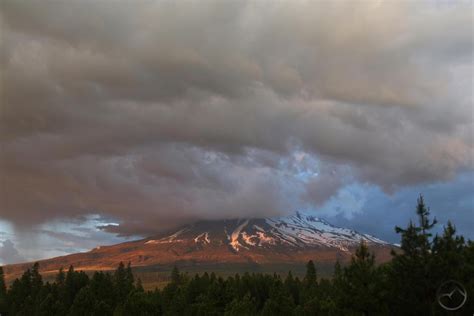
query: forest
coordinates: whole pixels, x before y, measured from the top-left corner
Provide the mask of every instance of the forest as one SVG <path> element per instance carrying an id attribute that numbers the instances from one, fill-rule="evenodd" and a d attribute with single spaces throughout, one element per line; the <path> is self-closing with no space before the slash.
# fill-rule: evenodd
<path id="1" fill-rule="evenodd" d="M 130 265 L 120 264 L 114 272 L 96 272 L 91 276 L 81 271 L 75 271 L 72 266 L 65 272 L 62 268 L 57 274 L 54 282 L 44 282 L 37 262 L 7 288 L 1 266 L 0 269 L 0 315 L 49 315 L 215 315 L 416 315 L 473 315 L 474 308 L 474 243 L 456 234 L 455 226 L 448 222 L 441 234 L 431 234 L 437 219 L 431 219 L 430 212 L 420 195 L 416 209 L 417 221 L 411 222 L 404 228 L 396 227 L 396 232 L 400 234 L 400 251 L 392 252 L 392 261 L 382 264 L 375 264 L 375 257 L 362 242 L 349 263 L 343 266 L 337 261 L 332 278 L 319 278 L 313 261 L 307 263 L 305 276 L 300 279 L 290 272 L 286 275 L 253 273 L 238 274 L 224 279 L 214 273 L 205 273 L 192 276 L 174 268 L 171 274 L 171 281 L 162 289 L 145 291 L 139 279 L 135 279 Z M 468 297 L 462 307 L 455 311 L 446 310 L 439 303 L 438 289 L 447 280 L 455 280 L 465 288 Z"/>

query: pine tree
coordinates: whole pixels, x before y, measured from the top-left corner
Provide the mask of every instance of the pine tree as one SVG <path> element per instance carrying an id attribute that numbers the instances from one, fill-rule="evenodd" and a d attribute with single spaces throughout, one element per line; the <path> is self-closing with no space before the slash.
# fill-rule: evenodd
<path id="1" fill-rule="evenodd" d="M 459 271 L 460 276 L 460 280 L 466 289 L 467 293 L 474 293 L 474 278 L 472 277 L 474 274 L 474 242 L 469 240 L 465 245 L 462 252 L 462 259 L 464 263 L 463 268 Z M 471 295 L 471 297 L 462 308 L 466 311 L 474 311 L 474 300 Z"/>
<path id="2" fill-rule="evenodd" d="M 152 296 L 142 291 L 134 291 L 128 296 L 127 300 L 124 305 L 123 310 L 123 315 L 137 315 L 144 316 L 161 315 L 159 310 L 156 305 L 153 301 Z"/>
<path id="3" fill-rule="evenodd" d="M 122 261 L 114 272 L 114 284 L 116 292 L 116 298 L 117 302 L 124 302 L 126 298 L 133 288 L 133 275 L 131 271 L 130 265 L 129 263 L 126 269 Z"/>
<path id="4" fill-rule="evenodd" d="M 286 290 L 291 296 L 295 304 L 297 305 L 300 303 L 300 299 L 299 282 L 296 281 L 293 276 L 291 272 L 290 270 L 285 280 L 284 285 Z"/>
<path id="5" fill-rule="evenodd" d="M 40 273 L 39 272 L 39 264 L 37 261 L 33 266 L 31 270 L 31 289 L 32 293 L 31 294 L 35 301 L 38 296 L 40 292 L 43 285 L 42 277 Z"/>
<path id="6" fill-rule="evenodd" d="M 317 304 L 318 303 L 312 299 L 316 296 L 317 288 L 317 272 L 314 263 L 311 259 L 306 266 L 306 273 L 303 279 L 303 287 L 301 293 L 301 303 L 305 309 L 315 309 Z"/>
<path id="7" fill-rule="evenodd" d="M 6 314 L 7 310 L 7 292 L 4 274 L 3 267 L 0 266 L 0 315 L 5 314 Z"/>
<path id="8" fill-rule="evenodd" d="M 35 315 L 42 316 L 47 316 L 62 315 L 58 309 L 57 311 L 57 306 L 55 303 L 57 299 L 54 292 L 55 285 L 51 285 L 48 281 L 41 289 L 39 299 L 37 299 Z"/>
<path id="9" fill-rule="evenodd" d="M 128 262 L 127 267 L 125 273 L 125 284 L 128 291 L 129 292 L 133 290 L 134 286 L 134 278 L 131 266 L 131 262 Z"/>
<path id="10" fill-rule="evenodd" d="M 403 229 L 397 226 L 395 229 L 397 233 L 402 234 L 402 248 L 404 252 L 412 256 L 421 256 L 423 261 L 426 261 L 431 247 L 430 237 L 433 235 L 429 231 L 436 225 L 437 221 L 435 217 L 431 222 L 430 217 L 430 209 L 425 204 L 423 196 L 421 194 L 417 200 L 416 213 L 418 217 L 419 226 L 415 226 L 411 221 L 407 229 Z"/>
<path id="11" fill-rule="evenodd" d="M 242 299 L 236 298 L 235 298 L 228 304 L 227 305 L 225 311 L 225 316 L 238 316 L 245 315 L 252 316 L 257 314 L 255 300 L 251 297 L 250 293 L 246 293 Z"/>
<path id="12" fill-rule="evenodd" d="M 141 279 L 139 278 L 138 278 L 135 286 L 136 290 L 136 291 L 140 292 L 144 292 L 144 290 Z"/>
<path id="13" fill-rule="evenodd" d="M 445 278 L 458 279 L 459 272 L 463 270 L 465 263 L 463 259 L 463 251 L 465 247 L 465 243 L 464 238 L 460 236 L 456 236 L 456 228 L 449 221 L 447 225 L 444 229 L 442 236 L 435 236 L 432 247 L 433 264 L 435 265 L 439 275 L 444 275 Z"/>
<path id="14" fill-rule="evenodd" d="M 89 283 L 90 288 L 92 292 L 97 303 L 101 302 L 102 309 L 112 310 L 116 307 L 117 303 L 116 301 L 116 297 L 114 292 L 115 286 L 110 273 L 106 273 L 102 272 L 95 272 L 92 277 Z"/>
<path id="15" fill-rule="evenodd" d="M 171 273 L 171 282 L 175 284 L 179 284 L 181 281 L 181 275 L 177 266 L 174 266 Z"/>
<path id="16" fill-rule="evenodd" d="M 313 261 L 311 260 L 307 263 L 306 268 L 306 274 L 304 280 L 305 285 L 308 287 L 312 286 L 312 285 L 316 284 L 317 280 L 317 275 L 315 266 Z"/>
<path id="17" fill-rule="evenodd" d="M 334 302 L 333 307 L 331 311 L 333 315 L 344 315 L 343 308 L 343 303 L 346 299 L 347 301 L 345 289 L 346 280 L 344 275 L 344 271 L 338 259 L 334 267 L 334 271 L 332 281 L 332 301 Z"/>
<path id="18" fill-rule="evenodd" d="M 65 315 L 69 309 L 69 305 L 67 304 L 68 300 L 68 294 L 66 288 L 66 275 L 63 268 L 61 267 L 58 272 L 55 278 L 55 282 L 52 287 L 52 291 L 54 302 L 52 303 L 54 306 L 54 310 L 56 311 L 56 315 Z"/>
<path id="19" fill-rule="evenodd" d="M 317 294 L 318 302 L 319 314 L 324 315 L 339 315 L 341 314 L 338 310 L 336 302 L 336 297 L 337 293 L 333 284 L 331 280 L 326 279 L 322 279 L 319 281 Z"/>
<path id="20" fill-rule="evenodd" d="M 32 295 L 31 274 L 31 270 L 27 269 L 23 274 L 20 279 L 16 279 L 13 283 L 9 291 L 7 296 L 9 308 L 9 315 L 30 315 L 34 314 L 34 306 L 35 302 Z"/>
<path id="21" fill-rule="evenodd" d="M 66 275 L 65 275 L 63 267 L 61 267 L 58 272 L 55 279 L 57 285 L 59 286 L 63 286 L 65 283 Z"/>
<path id="22" fill-rule="evenodd" d="M 186 295 L 182 288 L 183 282 L 182 284 L 183 279 L 181 274 L 176 266 L 174 266 L 171 273 L 171 282 L 167 284 L 163 290 L 162 294 L 163 298 L 163 309 L 165 314 L 178 314 L 183 313 L 184 308 L 184 304 L 186 301 Z"/>
<path id="23" fill-rule="evenodd" d="M 464 284 L 469 284 L 471 277 L 467 277 L 464 272 L 469 270 L 469 260 L 466 260 L 465 255 L 466 244 L 462 236 L 456 236 L 456 227 L 449 221 L 445 227 L 441 236 L 436 235 L 433 240 L 431 252 L 432 260 L 430 260 L 431 280 L 434 286 L 438 286 L 449 280 L 456 280 Z M 437 312 L 443 312 L 440 306 L 434 306 L 437 308 Z"/>
<path id="24" fill-rule="evenodd" d="M 279 275 L 274 274 L 273 279 L 268 281 L 270 281 L 269 296 L 264 305 L 262 311 L 262 315 L 291 315 L 295 306 L 295 304 L 290 294 L 286 289 Z M 314 269 L 311 273 L 316 273 Z"/>
<path id="25" fill-rule="evenodd" d="M 437 222 L 436 219 L 430 221 L 430 210 L 426 207 L 423 196 L 420 195 L 417 201 L 416 212 L 418 219 L 418 227 L 411 220 L 406 230 L 396 226 L 396 232 L 401 234 L 401 253 L 392 252 L 393 258 L 390 267 L 390 276 L 392 291 L 392 300 L 391 305 L 396 313 L 411 315 L 417 315 L 428 311 L 432 311 L 435 307 L 435 300 L 436 290 L 438 285 L 433 282 L 436 278 L 433 274 L 432 264 L 431 247 L 432 243 L 430 239 L 431 235 L 430 231 Z"/>
<path id="26" fill-rule="evenodd" d="M 423 196 L 421 195 L 420 195 L 417 201 L 417 205 L 416 212 L 418 216 L 419 220 L 420 227 L 422 235 L 423 236 L 427 238 L 433 236 L 428 232 L 436 225 L 437 221 L 435 217 L 430 223 L 429 214 L 430 216 L 430 211 L 429 207 L 426 207 Z"/>
<path id="27" fill-rule="evenodd" d="M 384 298 L 382 288 L 380 281 L 380 271 L 375 265 L 375 259 L 374 255 L 370 253 L 366 244 L 362 241 L 356 251 L 355 256 L 352 257 L 350 265 L 344 268 L 342 273 L 337 276 L 339 279 L 337 283 L 339 290 L 338 304 L 343 310 L 344 315 L 352 313 L 364 315 L 383 315 L 389 311 L 385 309 L 384 302 Z"/>
<path id="28" fill-rule="evenodd" d="M 74 299 L 73 303 L 70 310 L 70 316 L 96 315 L 95 310 L 96 301 L 92 289 L 88 286 L 81 289 L 77 294 Z"/>
<path id="29" fill-rule="evenodd" d="M 41 316 L 47 316 L 56 315 L 56 313 L 53 307 L 54 306 L 53 302 L 53 298 L 52 294 L 48 294 L 48 295 L 45 300 L 42 301 L 37 307 L 37 311 L 36 315 Z"/>
<path id="30" fill-rule="evenodd" d="M 64 297 L 67 306 L 71 306 L 75 298 L 75 296 L 79 290 L 76 285 L 75 278 L 75 272 L 73 266 L 71 265 L 68 270 L 66 274 L 65 282 Z"/>
<path id="31" fill-rule="evenodd" d="M 63 294 L 66 306 L 71 306 L 74 301 L 76 296 L 82 288 L 88 285 L 89 279 L 87 275 L 82 271 L 79 272 L 75 271 L 73 266 L 71 265 L 68 270 L 66 274 L 64 289 L 64 293 Z"/>

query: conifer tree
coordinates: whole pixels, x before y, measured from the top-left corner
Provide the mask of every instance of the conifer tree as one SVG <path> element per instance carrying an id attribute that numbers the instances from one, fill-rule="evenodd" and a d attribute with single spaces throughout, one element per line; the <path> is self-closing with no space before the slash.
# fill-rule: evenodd
<path id="1" fill-rule="evenodd" d="M 69 305 L 67 305 L 68 299 L 68 294 L 66 288 L 66 274 L 61 266 L 55 278 L 55 282 L 52 286 L 51 292 L 52 292 L 54 303 L 53 301 L 54 309 L 57 315 L 62 315 L 66 314 L 69 308 Z"/>
<path id="2" fill-rule="evenodd" d="M 141 279 L 139 278 L 138 278 L 135 286 L 136 290 L 136 291 L 140 292 L 144 292 L 144 290 Z"/>
<path id="3" fill-rule="evenodd" d="M 313 261 L 311 260 L 307 263 L 306 268 L 306 274 L 304 280 L 305 285 L 308 287 L 312 286 L 312 285 L 316 284 L 317 280 L 317 275 L 315 266 Z"/>
<path id="4" fill-rule="evenodd" d="M 66 274 L 64 289 L 64 294 L 63 294 L 66 306 L 71 306 L 76 296 L 82 288 L 88 285 L 89 279 L 87 275 L 82 271 L 79 272 L 75 271 L 73 266 L 71 265 L 68 270 Z"/>
<path id="5" fill-rule="evenodd" d="M 122 302 L 117 302 L 116 299 L 115 292 L 114 294 L 115 285 L 109 272 L 100 272 L 95 272 L 92 277 L 89 283 L 90 289 L 94 296 L 97 302 L 101 302 L 101 306 L 106 308 L 107 309 L 113 310 L 118 303 L 124 303 Z"/>
<path id="6" fill-rule="evenodd" d="M 314 263 L 311 259 L 306 266 L 306 273 L 303 280 L 303 288 L 301 292 L 301 304 L 306 305 L 304 309 L 316 309 L 317 301 L 312 300 L 316 294 L 317 290 L 317 272 Z"/>
<path id="7" fill-rule="evenodd" d="M 9 312 L 10 315 L 30 315 L 34 313 L 34 306 L 35 302 L 32 295 L 31 274 L 31 270 L 27 269 L 23 274 L 20 279 L 16 279 L 13 283 L 9 291 L 7 296 L 8 300 Z"/>
<path id="8" fill-rule="evenodd" d="M 63 286 L 65 284 L 66 274 L 65 275 L 63 267 L 61 267 L 58 272 L 55 279 L 57 285 L 59 286 Z"/>
<path id="9" fill-rule="evenodd" d="M 396 226 L 396 232 L 401 234 L 401 253 L 392 252 L 393 258 L 391 263 L 390 276 L 392 287 L 392 300 L 390 304 L 396 312 L 407 315 L 424 313 L 434 310 L 436 290 L 438 285 L 433 282 L 435 278 L 433 275 L 431 249 L 432 243 L 430 239 L 432 235 L 430 231 L 438 221 L 430 219 L 430 210 L 426 207 L 423 196 L 420 195 L 417 201 L 416 212 L 418 219 L 418 227 L 411 220 L 406 230 Z"/>
<path id="10" fill-rule="evenodd" d="M 462 260 L 464 263 L 462 270 L 460 270 L 460 279 L 465 288 L 468 293 L 474 293 L 474 278 L 472 277 L 474 274 L 474 242 L 469 240 L 464 246 L 462 256 Z M 471 294 L 471 298 L 467 300 L 466 304 L 462 307 L 467 311 L 474 311 L 474 300 Z"/>
<path id="11" fill-rule="evenodd" d="M 126 269 L 122 261 L 117 268 L 114 273 L 114 284 L 116 292 L 116 296 L 117 302 L 124 302 L 128 294 L 133 288 L 133 277 L 131 274 L 131 270 L 129 265 Z"/>
<path id="12" fill-rule="evenodd" d="M 370 253 L 366 244 L 362 241 L 351 259 L 351 264 L 343 269 L 342 278 L 338 283 L 339 289 L 339 296 L 338 305 L 343 308 L 344 314 L 349 314 L 352 312 L 363 315 L 382 315 L 388 313 L 383 308 L 384 299 L 380 284 L 380 279 L 379 271 L 375 265 L 375 259 L 374 255 Z"/>
<path id="13" fill-rule="evenodd" d="M 0 266 L 0 315 L 5 314 L 6 314 L 7 310 L 7 291 L 4 274 L 3 267 Z"/>
<path id="14" fill-rule="evenodd" d="M 70 311 L 70 316 L 96 315 L 95 310 L 96 304 L 96 300 L 93 292 L 89 286 L 81 288 L 75 297 L 72 305 Z"/>
<path id="15" fill-rule="evenodd" d="M 290 270 L 285 280 L 284 285 L 286 290 L 291 296 L 291 297 L 297 306 L 300 302 L 300 297 L 299 284 L 294 278 L 291 271 Z"/>
<path id="16" fill-rule="evenodd" d="M 179 269 L 175 266 L 174 266 L 171 273 L 171 282 L 177 284 L 179 284 L 181 279 L 180 276 Z"/>
<path id="17" fill-rule="evenodd" d="M 134 278 L 131 266 L 131 262 L 128 262 L 125 272 L 125 284 L 128 291 L 129 292 L 133 290 L 134 286 Z"/>
<path id="18" fill-rule="evenodd" d="M 250 293 L 246 293 L 242 299 L 237 298 L 237 297 L 232 300 L 229 304 L 227 304 L 225 311 L 225 316 L 238 316 L 245 315 L 252 316 L 257 314 L 255 300 L 251 297 Z"/>
<path id="19" fill-rule="evenodd" d="M 37 261 L 33 266 L 31 270 L 31 294 L 34 300 L 36 300 L 41 290 L 43 283 L 41 274 L 39 272 L 39 264 Z"/>
<path id="20" fill-rule="evenodd" d="M 141 291 L 134 291 L 128 296 L 123 308 L 123 315 L 137 315 L 144 316 L 161 315 L 159 308 L 154 301 L 152 296 L 148 293 Z"/>
<path id="21" fill-rule="evenodd" d="M 47 295 L 45 299 L 41 301 L 39 305 L 37 307 L 37 311 L 36 315 L 41 316 L 49 316 L 56 315 L 56 311 L 54 309 L 54 305 L 53 301 L 54 299 L 51 293 Z"/>

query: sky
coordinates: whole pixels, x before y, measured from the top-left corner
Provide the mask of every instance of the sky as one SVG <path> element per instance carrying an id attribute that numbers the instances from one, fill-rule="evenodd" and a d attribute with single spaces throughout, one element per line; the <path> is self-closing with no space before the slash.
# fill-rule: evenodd
<path id="1" fill-rule="evenodd" d="M 4 0 L 0 8 L 1 81 L 0 88 L 0 264 L 32 260 L 81 251 L 144 236 L 198 220 L 289 215 L 298 210 L 319 216 L 334 224 L 352 228 L 397 243 L 394 225 L 405 225 L 413 218 L 417 196 L 422 193 L 439 223 L 437 231 L 451 219 L 463 236 L 474 239 L 473 3 L 469 1 L 177 1 L 22 1 Z"/>

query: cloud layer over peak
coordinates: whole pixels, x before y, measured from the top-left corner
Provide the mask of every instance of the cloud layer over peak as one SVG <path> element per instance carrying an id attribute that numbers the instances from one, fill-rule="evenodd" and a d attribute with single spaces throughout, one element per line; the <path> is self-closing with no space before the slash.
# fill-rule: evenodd
<path id="1" fill-rule="evenodd" d="M 472 9 L 468 3 L 444 6 L 429 2 L 404 3 L 295 1 L 269 3 L 245 1 L 128 2 L 56 1 L 41 2 L 8 0 L 2 2 L 1 119 L 0 130 L 2 191 L 0 217 L 21 226 L 42 223 L 53 218 L 70 218 L 99 213 L 117 219 L 121 233 L 144 233 L 198 218 L 275 215 L 295 210 L 321 206 L 345 185 L 358 182 L 376 185 L 391 193 L 407 186 L 451 180 L 459 173 L 473 169 L 472 54 Z"/>

